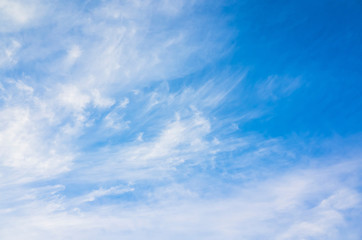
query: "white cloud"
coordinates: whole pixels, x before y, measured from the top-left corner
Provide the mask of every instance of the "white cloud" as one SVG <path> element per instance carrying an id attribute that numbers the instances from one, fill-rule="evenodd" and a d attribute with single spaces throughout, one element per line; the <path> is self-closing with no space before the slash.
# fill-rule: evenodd
<path id="1" fill-rule="evenodd" d="M 196 113 L 189 118 L 183 119 L 177 119 L 167 124 L 157 137 L 148 141 L 144 141 L 137 140 L 132 144 L 128 144 L 123 147 L 122 145 L 111 148 L 107 148 L 105 152 L 100 153 L 105 157 L 106 161 L 102 161 L 100 165 L 91 166 L 91 169 L 86 170 L 87 178 L 91 181 L 91 175 L 95 174 L 100 179 L 120 178 L 128 180 L 137 179 L 145 179 L 149 178 L 160 177 L 164 174 L 168 174 L 168 170 L 188 160 L 198 161 L 196 156 L 205 155 L 210 144 L 204 137 L 210 132 L 210 123 L 203 117 L 200 114 Z"/>
<path id="2" fill-rule="evenodd" d="M 0 3 L 0 7 L 2 14 L 4 18 L 19 24 L 23 24 L 30 20 L 33 16 L 34 12 L 33 14 L 34 9 L 30 6 L 30 8 L 20 1 L 12 1 L 2 0 Z"/>
<path id="3" fill-rule="evenodd" d="M 0 68 L 8 67 L 16 64 L 17 63 L 17 59 L 16 55 L 21 46 L 21 45 L 18 41 L 14 40 L 8 42 L 4 42 L 6 41 L 0 42 Z"/>
<path id="4" fill-rule="evenodd" d="M 130 121 L 124 120 L 123 117 L 124 117 L 122 113 L 117 112 L 113 111 L 106 115 L 104 119 L 105 125 L 107 128 L 111 128 L 115 130 L 121 130 L 128 129 L 129 127 Z"/>
<path id="5" fill-rule="evenodd" d="M 63 105 L 68 106 L 66 107 L 72 108 L 76 111 L 82 111 L 91 101 L 91 96 L 88 94 L 81 91 L 77 86 L 73 85 L 63 85 L 61 88 L 59 95 L 59 102 Z"/>
<path id="6" fill-rule="evenodd" d="M 36 72 L 28 72 L 31 85 L 22 84 L 19 80 L 16 84 L 22 93 L 20 97 L 15 97 L 17 91 L 4 95 L 3 99 L 8 103 L 13 102 L 11 106 L 2 109 L 3 113 L 14 117 L 4 120 L 9 127 L 3 130 L 2 137 L 6 151 L 2 152 L 4 158 L 3 163 L 9 167 L 22 166 L 25 170 L 34 165 L 38 166 L 38 170 L 53 176 L 52 170 L 59 173 L 68 170 L 73 158 L 72 150 L 64 145 L 74 145 L 78 137 L 82 136 L 86 128 L 92 126 L 101 112 L 113 106 L 115 97 L 122 93 L 131 91 L 134 87 L 141 88 L 156 80 L 170 79 L 185 75 L 208 62 L 200 61 L 201 65 L 187 64 L 190 57 L 199 55 L 205 44 L 194 39 L 194 28 L 189 28 L 187 23 L 176 31 L 160 31 L 152 33 L 152 22 L 170 18 L 169 14 L 159 14 L 160 19 L 154 19 L 153 11 L 160 6 L 154 2 L 103 2 L 96 8 L 85 11 L 73 5 L 62 5 L 56 4 L 51 8 L 42 1 L 1 1 L 2 20 L 10 24 L 0 31 L 10 32 L 25 31 L 28 26 L 36 27 L 40 18 L 47 17 L 46 25 L 53 26 L 44 32 L 41 28 L 35 28 L 31 35 L 21 40 L 21 53 L 16 52 L 20 49 L 20 44 L 16 39 L 4 47 L 2 65 L 9 66 L 16 63 L 17 58 Z M 172 140 L 173 135 L 168 137 L 167 133 L 162 133 L 158 144 L 141 146 L 145 149 L 156 148 L 143 159 L 150 158 L 165 157 L 174 149 L 185 143 L 194 149 L 203 147 L 203 140 L 197 136 L 192 140 L 180 135 L 180 140 Z M 122 119 L 123 114 L 112 111 L 103 117 L 106 126 L 116 129 L 126 129 L 131 121 Z M 162 3 L 167 9 L 177 9 L 178 16 L 183 14 L 184 4 L 164 2 Z M 186 127 L 180 122 L 169 129 L 175 135 L 184 133 Z M 118 107 L 124 110 L 130 102 L 129 98 L 123 98 Z M 59 153 L 58 145 L 64 147 L 61 151 L 70 152 L 69 157 Z M 196 135 L 204 123 L 190 122 L 196 125 Z M 169 21 L 160 21 L 166 29 Z M 129 153 L 127 159 L 138 157 Z M 196 18 L 193 24 L 202 25 Z M 22 37 L 14 32 L 14 39 Z M 37 73 L 39 65 L 43 69 Z M 117 19 L 122 19 L 121 24 Z"/>
<path id="7" fill-rule="evenodd" d="M 198 239 L 202 238 L 215 239 L 258 239 L 262 238 L 285 239 L 358 239 L 360 229 L 356 226 L 349 224 L 351 218 L 362 219 L 358 211 L 361 206 L 361 196 L 356 190 L 358 183 L 351 177 L 355 172 L 360 170 L 360 164 L 356 162 L 346 162 L 341 164 L 324 168 L 308 169 L 301 171 L 294 171 L 262 181 L 256 182 L 240 188 L 227 197 L 223 195 L 215 195 L 207 199 L 200 197 L 199 193 L 189 189 L 193 186 L 171 185 L 154 193 L 157 198 L 145 203 L 122 204 L 105 206 L 94 205 L 89 208 L 83 210 L 72 205 L 62 210 L 61 206 L 53 208 L 55 201 L 33 203 L 28 205 L 29 209 L 17 216 L 9 213 L 5 213 L 7 221 L 2 223 L 3 227 L 0 231 L 1 239 L 41 239 L 46 238 L 65 239 L 97 239 L 101 238 L 112 239 L 166 239 Z M 123 194 L 124 187 L 114 187 L 107 189 L 98 189 L 79 198 L 90 203 L 97 198 L 111 194 Z M 67 200 L 63 199 L 63 206 L 67 206 Z M 346 204 L 340 205 L 345 199 L 349 199 Z M 74 198 L 69 201 L 74 203 Z"/>
<path id="8" fill-rule="evenodd" d="M 122 108 L 126 108 L 130 101 L 129 102 L 129 98 L 125 98 L 119 103 L 119 107 Z"/>
<path id="9" fill-rule="evenodd" d="M 76 206 L 81 204 L 83 203 L 96 201 L 95 200 L 98 198 L 111 195 L 119 195 L 128 192 L 134 191 L 134 189 L 132 188 L 126 188 L 123 186 L 115 186 L 107 189 L 101 188 L 93 191 L 84 195 L 71 200 L 71 205 L 75 205 Z"/>
<path id="10" fill-rule="evenodd" d="M 82 52 L 81 48 L 77 45 L 72 45 L 68 50 L 65 59 L 64 65 L 68 68 L 72 66 L 82 54 Z"/>
<path id="11" fill-rule="evenodd" d="M 46 106 L 34 93 L 34 88 L 24 83 L 24 81 L 11 79 L 6 82 L 1 91 L 3 97 L 1 100 L 5 103 L 0 111 L 0 120 L 1 124 L 0 131 L 0 174 L 3 182 L 11 183 L 32 181 L 37 179 L 50 178 L 69 170 L 73 156 L 72 152 L 64 143 L 64 135 L 52 129 L 55 124 L 53 114 L 49 111 L 49 106 Z"/>
<path id="12" fill-rule="evenodd" d="M 32 0 L 28 1 L 18 0 L 0 0 L 0 32 L 10 32 L 17 31 L 25 27 L 31 26 L 35 22 L 44 14 L 46 8 L 42 1 Z"/>
<path id="13" fill-rule="evenodd" d="M 300 87 L 301 87 L 301 81 L 300 77 L 295 78 L 276 76 L 269 76 L 266 80 L 258 85 L 258 89 L 257 89 L 259 97 L 263 99 L 276 100 L 280 98 L 288 96 L 291 94 Z"/>

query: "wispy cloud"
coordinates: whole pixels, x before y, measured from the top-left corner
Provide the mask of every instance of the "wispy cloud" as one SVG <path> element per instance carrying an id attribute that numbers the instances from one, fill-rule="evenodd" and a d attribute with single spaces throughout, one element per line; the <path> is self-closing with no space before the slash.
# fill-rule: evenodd
<path id="1" fill-rule="evenodd" d="M 239 36 L 254 31 L 238 24 L 239 13 L 247 4 L 199 1 L 81 1 L 0 1 L 0 239 L 212 239 L 359 239 L 362 233 L 358 225 L 361 219 L 361 162 L 358 146 L 360 136 L 350 138 L 342 134 L 335 137 L 311 137 L 293 132 L 276 131 L 286 122 L 269 123 L 276 112 L 266 106 L 279 104 L 283 99 L 292 100 L 309 79 L 298 72 L 272 74 L 240 63 L 234 58 L 248 58 L 246 53 L 232 55 L 233 51 L 240 51 Z M 292 112 L 284 106 L 282 115 L 288 115 Z M 255 77 L 258 70 L 268 77 Z"/>
<path id="2" fill-rule="evenodd" d="M 276 100 L 280 98 L 288 96 L 301 86 L 301 81 L 300 77 L 294 78 L 287 77 L 273 76 L 269 76 L 267 79 L 258 86 L 258 95 L 263 99 L 269 99 Z"/>
<path id="3" fill-rule="evenodd" d="M 17 52 L 21 46 L 22 45 L 18 42 L 14 40 L 10 41 L 8 41 L 0 42 L 0 68 L 3 68 L 10 67 L 18 62 L 16 56 Z"/>
<path id="4" fill-rule="evenodd" d="M 31 239 L 51 237 L 57 237 L 61 238 L 70 237 L 96 239 L 102 236 L 111 239 L 123 238 L 142 239 L 147 235 L 152 239 L 187 238 L 195 239 L 206 236 L 216 239 L 227 237 L 234 239 L 244 238 L 255 239 L 266 237 L 271 237 L 276 239 L 305 238 L 324 238 L 339 239 L 348 232 L 348 239 L 356 239 L 360 231 L 357 225 L 349 224 L 355 218 L 361 216 L 355 211 L 360 208 L 361 197 L 356 188 L 359 183 L 351 177 L 359 171 L 360 165 L 354 161 L 332 166 L 322 170 L 317 168 L 293 171 L 275 178 L 251 184 L 234 193 L 229 197 L 218 197 L 210 199 L 202 199 L 187 189 L 177 186 L 155 192 L 156 196 L 160 197 L 171 191 L 171 196 L 182 194 L 183 198 L 161 198 L 161 202 L 137 205 L 111 205 L 107 207 L 100 205 L 93 205 L 92 210 L 82 211 L 78 209 L 66 211 L 60 207 L 48 212 L 44 211 L 54 203 L 48 202 L 48 207 L 41 206 L 36 203 L 31 204 L 32 210 L 21 217 L 11 217 L 12 221 L 5 223 L 6 230 L 2 232 L 2 236 L 20 238 L 28 235 Z M 84 196 L 83 201 L 92 201 L 97 197 L 113 194 L 120 194 L 124 192 L 123 188 L 113 187 L 114 188 L 96 190 Z M 67 205 L 66 201 L 62 200 L 60 204 Z M 17 231 L 19 225 L 24 231 Z"/>
<path id="5" fill-rule="evenodd" d="M 0 28 L 0 32 L 12 32 L 21 30 L 23 28 L 30 27 L 40 19 L 45 11 L 46 8 L 42 1 L 35 0 L 29 1 L 16 0 L 12 1 L 4 0 L 0 2 L 0 22 L 2 23 Z"/>

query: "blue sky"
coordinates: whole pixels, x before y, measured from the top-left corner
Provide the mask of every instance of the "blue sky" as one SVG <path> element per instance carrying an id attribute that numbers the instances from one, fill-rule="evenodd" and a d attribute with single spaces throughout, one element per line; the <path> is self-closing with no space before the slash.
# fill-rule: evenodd
<path id="1" fill-rule="evenodd" d="M 362 203 L 361 169 L 362 117 L 362 89 L 360 60 L 362 55 L 362 4 L 358 1 L 184 1 L 180 0 L 88 1 L 0 0 L 0 239 L 233 239 L 354 239 L 361 239 Z"/>

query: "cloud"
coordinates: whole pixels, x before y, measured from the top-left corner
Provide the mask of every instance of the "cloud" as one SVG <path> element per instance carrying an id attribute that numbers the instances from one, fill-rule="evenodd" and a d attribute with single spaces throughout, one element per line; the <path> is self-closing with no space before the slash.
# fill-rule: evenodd
<path id="1" fill-rule="evenodd" d="M 300 77 L 294 78 L 275 76 L 269 76 L 267 79 L 258 86 L 258 95 L 263 99 L 267 99 L 276 100 L 280 98 L 289 96 L 291 94 L 297 89 L 302 86 L 301 85 L 301 81 Z"/>
<path id="2" fill-rule="evenodd" d="M 211 143 L 205 138 L 210 131 L 210 123 L 198 113 L 195 113 L 189 117 L 182 119 L 176 114 L 176 118 L 167 124 L 162 131 L 160 131 L 158 136 L 150 140 L 136 141 L 124 146 L 120 145 L 106 148 L 98 153 L 104 156 L 104 160 L 98 164 L 91 165 L 89 169 L 84 171 L 87 173 L 86 178 L 92 181 L 92 176 L 97 175 L 99 180 L 112 179 L 117 179 L 121 178 L 126 180 L 156 178 L 164 174 L 168 174 L 167 172 L 176 166 L 188 160 L 195 161 L 201 155 L 208 154 L 206 149 L 209 149 Z M 109 122 L 108 116 L 106 118 Z"/>
<path id="3" fill-rule="evenodd" d="M 34 89 L 20 80 L 10 80 L 3 86 L 2 95 L 3 106 L 0 112 L 0 120 L 1 124 L 0 133 L 1 152 L 0 150 L 1 168 L 1 176 L 3 183 L 26 182 L 41 178 L 53 177 L 58 174 L 68 170 L 73 157 L 71 151 L 62 142 L 63 140 L 62 133 L 54 133 L 52 128 L 54 125 L 54 119 L 51 112 L 47 112 L 47 108 L 34 93 Z M 68 150 L 63 153 L 64 148 Z M 48 144 L 44 145 L 45 141 Z"/>
<path id="4" fill-rule="evenodd" d="M 128 192 L 134 191 L 134 189 L 130 188 L 126 188 L 122 186 L 116 186 L 106 189 L 101 188 L 93 191 L 84 195 L 71 200 L 71 205 L 76 206 L 80 205 L 80 204 L 88 202 L 92 202 L 99 198 L 106 196 L 115 195 L 119 195 Z"/>
<path id="5" fill-rule="evenodd" d="M 119 107 L 122 108 L 126 108 L 129 103 L 129 99 L 128 98 L 124 98 L 119 104 Z"/>
<path id="6" fill-rule="evenodd" d="M 37 174 L 50 177 L 68 171 L 75 154 L 69 147 L 96 122 L 100 120 L 99 115 L 110 110 L 103 118 L 107 128 L 126 129 L 131 121 L 122 119 L 123 115 L 111 107 L 117 102 L 122 110 L 131 102 L 122 95 L 138 87 L 143 87 L 156 80 L 169 79 L 185 75 L 208 62 L 202 60 L 200 65 L 186 64 L 191 57 L 201 56 L 204 46 L 195 39 L 195 31 L 187 22 L 176 31 L 152 31 L 154 21 L 182 16 L 184 11 L 191 11 L 190 4 L 171 3 L 165 2 L 159 3 L 167 9 L 172 9 L 173 13 L 163 11 L 155 20 L 152 13 L 160 4 L 153 2 L 104 2 L 86 11 L 80 7 L 88 8 L 87 3 L 81 6 L 55 4 L 52 8 L 40 1 L 25 2 L 21 1 L 1 1 L 2 21 L 8 23 L 1 31 L 14 32 L 12 41 L 4 43 L 4 48 L 0 63 L 4 67 L 13 66 L 16 72 L 18 59 L 21 65 L 33 70 L 22 74 L 26 81 L 15 81 L 15 88 L 6 83 L 2 87 L 6 93 L 2 97 L 5 107 L 1 108 L 4 127 L 1 133 L 3 146 L 2 157 L 3 166 L 15 169 L 23 169 L 24 179 L 29 175 L 31 180 Z M 23 38 L 18 34 L 20 30 L 32 33 Z M 42 25 L 38 25 L 39 18 L 48 18 Z M 203 25 L 196 17 L 193 25 Z M 162 21 L 165 29 L 170 26 L 167 21 Z M 32 167 L 38 170 L 31 173 L 26 172 Z M 123 101 L 116 100 L 121 94 Z M 55 7 L 58 14 L 52 14 Z M 45 26 L 55 26 L 47 30 Z M 205 39 L 209 44 L 214 42 Z"/>
<path id="7" fill-rule="evenodd" d="M 14 1 L 2 0 L 0 3 L 0 32 L 12 32 L 20 30 L 23 28 L 28 27 L 35 23 L 44 13 L 45 9 L 45 6 L 42 1 L 33 0 L 29 1 L 15 0 Z"/>
<path id="8" fill-rule="evenodd" d="M 17 59 L 16 56 L 17 52 L 21 46 L 21 44 L 17 41 L 15 40 L 11 40 L 13 41 L 6 41 L 0 42 L 0 68 L 3 68 L 10 67 L 16 64 L 17 63 Z"/>
<path id="9" fill-rule="evenodd" d="M 114 205 L 104 206 L 94 205 L 86 210 L 63 209 L 47 212 L 40 209 L 45 207 L 34 203 L 30 206 L 35 208 L 22 217 L 9 216 L 10 221 L 4 222 L 3 229 L 0 234 L 4 239 L 21 239 L 26 236 L 31 239 L 54 237 L 59 238 L 97 239 L 101 236 L 108 239 L 143 239 L 147 236 L 151 239 L 182 239 L 186 238 L 197 239 L 207 237 L 213 239 L 220 239 L 224 238 L 235 239 L 245 238 L 250 239 L 270 238 L 277 239 L 293 239 L 320 238 L 339 239 L 343 236 L 347 239 L 357 239 L 360 232 L 358 226 L 350 225 L 350 221 L 361 218 L 360 213 L 352 214 L 361 206 L 361 196 L 357 191 L 358 183 L 351 176 L 361 169 L 359 162 L 347 162 L 330 166 L 323 169 L 315 168 L 293 171 L 273 178 L 255 182 L 243 188 L 239 188 L 229 197 L 215 195 L 212 199 L 204 199 L 188 190 L 189 186 L 171 185 L 166 191 L 171 193 L 171 197 L 181 193 L 184 198 L 173 198 L 161 197 L 157 202 L 141 204 Z M 108 189 L 99 189 L 88 194 L 92 202 L 95 198 L 111 194 L 118 194 L 123 192 L 123 188 L 113 187 Z M 159 192 L 155 192 L 156 196 L 164 196 Z M 21 225 L 22 231 L 17 230 Z"/>

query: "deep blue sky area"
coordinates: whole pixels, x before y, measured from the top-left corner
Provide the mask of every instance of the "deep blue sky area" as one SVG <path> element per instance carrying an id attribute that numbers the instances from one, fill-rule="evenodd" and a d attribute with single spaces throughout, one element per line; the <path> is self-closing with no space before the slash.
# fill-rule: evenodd
<path id="1" fill-rule="evenodd" d="M 294 133 L 315 136 L 330 136 L 336 134 L 344 136 L 352 135 L 362 130 L 362 110 L 361 77 L 362 69 L 361 65 L 362 49 L 362 3 L 358 1 L 267 1 L 258 2 L 245 1 L 246 2 L 224 7 L 226 14 L 232 13 L 233 17 L 229 24 L 238 32 L 236 39 L 232 42 L 234 51 L 224 60 L 223 64 L 237 68 L 249 69 L 244 84 L 252 91 L 253 87 L 257 82 L 265 80 L 269 75 L 275 75 L 301 78 L 301 88 L 286 98 L 266 103 L 259 103 L 251 96 L 240 96 L 242 108 L 245 102 L 250 103 L 251 107 L 257 108 L 260 104 L 272 109 L 272 113 L 268 114 L 263 118 L 243 126 L 250 131 L 260 131 L 270 136 L 280 136 L 289 135 Z"/>

